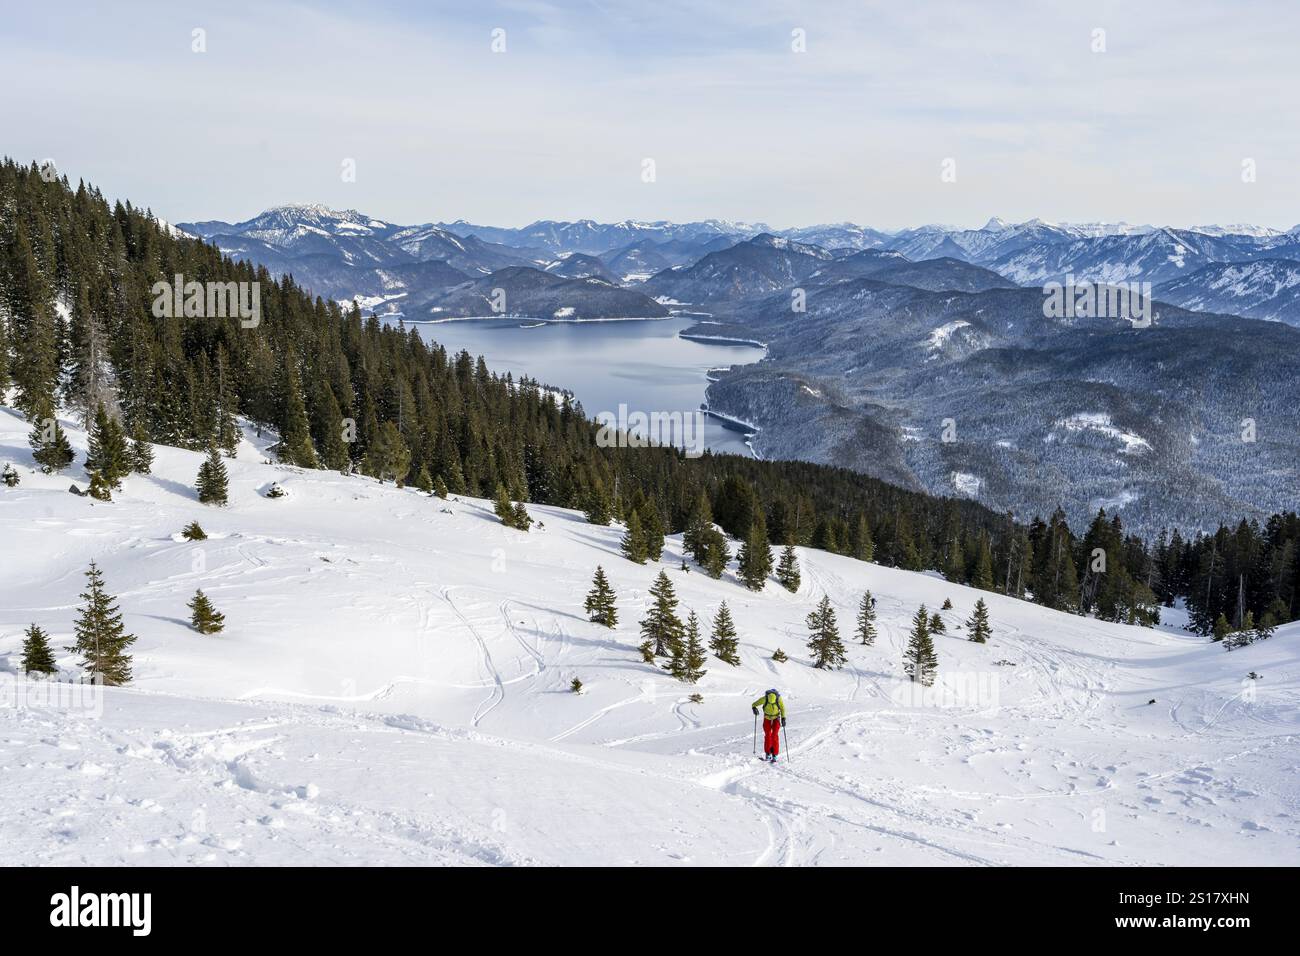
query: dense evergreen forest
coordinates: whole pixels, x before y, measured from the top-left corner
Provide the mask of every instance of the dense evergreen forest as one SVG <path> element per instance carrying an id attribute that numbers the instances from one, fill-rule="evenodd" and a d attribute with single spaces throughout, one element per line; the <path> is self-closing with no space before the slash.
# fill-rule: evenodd
<path id="1" fill-rule="evenodd" d="M 99 405 L 134 439 L 198 449 L 234 447 L 237 416 L 277 434 L 279 460 L 306 468 L 330 468 L 472 496 L 493 497 L 502 488 L 510 499 L 583 509 L 593 521 L 630 520 L 670 533 L 687 531 L 704 510 L 730 535 L 751 545 L 755 539 L 817 547 L 912 570 L 937 569 L 951 580 L 1038 601 L 1053 608 L 1146 625 L 1157 621 L 1160 606 L 1185 598 L 1197 632 L 1222 639 L 1232 634 L 1260 637 L 1297 616 L 1296 592 L 1300 579 L 1300 519 L 1292 512 L 1206 534 L 1169 533 L 1150 543 L 1125 533 L 1119 518 L 1101 513 L 1081 536 L 1071 531 L 1061 513 L 1024 524 L 968 501 L 929 497 L 835 467 L 708 454 L 692 460 L 669 448 L 602 448 L 583 410 L 530 380 L 493 375 L 481 358 L 450 354 L 411 331 L 309 295 L 289 277 L 276 280 L 262 268 L 232 261 L 206 242 L 174 234 L 144 209 L 106 202 L 99 190 L 5 160 L 0 175 L 0 387 L 32 424 L 37 460 L 60 437 L 41 427 L 59 406 L 92 423 Z M 260 319 L 253 328 L 235 318 L 154 316 L 154 283 L 183 281 L 259 283 Z M 709 547 L 696 541 L 695 553 L 708 562 Z"/>

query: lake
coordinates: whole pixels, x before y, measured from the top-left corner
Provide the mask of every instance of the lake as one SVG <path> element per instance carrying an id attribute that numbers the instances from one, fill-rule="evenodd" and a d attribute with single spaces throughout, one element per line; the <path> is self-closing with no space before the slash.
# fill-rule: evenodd
<path id="1" fill-rule="evenodd" d="M 426 341 L 442 344 L 452 355 L 463 349 L 476 356 L 482 354 L 493 372 L 528 376 L 544 384 L 571 391 L 591 419 L 602 413 L 618 417 L 620 404 L 626 407 L 631 430 L 641 435 L 664 433 L 640 426 L 633 414 L 687 415 L 697 411 L 704 399 L 709 369 L 759 361 L 765 351 L 750 345 L 701 342 L 679 338 L 678 332 L 696 323 L 695 319 L 680 318 L 595 322 L 549 322 L 544 324 L 525 318 L 410 323 Z M 744 434 L 710 417 L 703 418 L 703 445 L 711 450 L 746 455 L 752 454 Z"/>

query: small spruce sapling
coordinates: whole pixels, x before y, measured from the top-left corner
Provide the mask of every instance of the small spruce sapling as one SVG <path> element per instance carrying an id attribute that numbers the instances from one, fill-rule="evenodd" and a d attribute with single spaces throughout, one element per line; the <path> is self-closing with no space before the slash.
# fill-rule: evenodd
<path id="1" fill-rule="evenodd" d="M 876 619 L 876 600 L 869 590 L 863 594 L 858 610 L 856 635 L 862 645 L 870 646 L 874 644 L 877 634 L 875 623 Z"/>
<path id="2" fill-rule="evenodd" d="M 966 623 L 968 631 L 968 641 L 986 644 L 991 634 L 991 630 L 987 606 L 981 597 L 976 603 L 971 617 Z"/>
<path id="3" fill-rule="evenodd" d="M 201 590 L 196 590 L 195 597 L 186 605 L 192 610 L 191 621 L 192 628 L 204 635 L 219 633 L 224 629 L 224 615 L 216 610 L 210 600 Z"/>
<path id="4" fill-rule="evenodd" d="M 613 629 L 617 623 L 617 611 L 614 592 L 602 567 L 598 566 L 594 574 L 592 587 L 584 602 L 584 609 L 592 622 Z"/>
<path id="5" fill-rule="evenodd" d="M 49 675 L 57 672 L 52 650 L 50 646 L 47 633 L 34 622 L 26 631 L 22 649 L 21 669 L 23 673 Z"/>

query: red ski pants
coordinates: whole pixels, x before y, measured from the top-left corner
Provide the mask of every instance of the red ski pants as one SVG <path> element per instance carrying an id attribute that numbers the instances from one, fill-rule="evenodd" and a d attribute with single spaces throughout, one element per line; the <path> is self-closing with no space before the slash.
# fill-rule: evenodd
<path id="1" fill-rule="evenodd" d="M 780 732 L 781 726 L 779 718 L 769 718 L 765 717 L 763 722 L 765 753 L 775 755 L 779 754 L 780 746 Z"/>

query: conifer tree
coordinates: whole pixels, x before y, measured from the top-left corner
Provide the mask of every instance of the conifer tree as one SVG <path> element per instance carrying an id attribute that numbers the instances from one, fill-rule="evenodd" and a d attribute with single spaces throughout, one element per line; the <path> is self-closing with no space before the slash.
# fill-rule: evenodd
<path id="1" fill-rule="evenodd" d="M 685 551 L 693 556 L 698 564 L 704 566 L 707 562 L 707 552 L 710 534 L 713 530 L 712 512 L 707 495 L 701 492 L 693 503 L 683 534 L 683 546 Z"/>
<path id="2" fill-rule="evenodd" d="M 112 498 L 112 486 L 100 471 L 96 470 L 91 473 L 88 491 L 89 495 L 97 500 L 104 502 L 111 502 Z"/>
<path id="3" fill-rule="evenodd" d="M 771 551 L 767 540 L 766 525 L 760 508 L 750 521 L 749 533 L 739 553 L 739 576 L 748 589 L 758 591 L 763 588 L 772 568 Z"/>
<path id="4" fill-rule="evenodd" d="M 21 671 L 26 674 L 53 674 L 57 672 L 54 657 L 45 631 L 33 622 L 26 631 L 22 650 Z"/>
<path id="5" fill-rule="evenodd" d="M 913 624 L 904 658 L 904 669 L 910 680 L 926 686 L 932 685 L 937 671 L 937 659 L 929 629 L 930 617 L 925 605 L 921 605 L 913 619 Z"/>
<path id="6" fill-rule="evenodd" d="M 1224 613 L 1220 612 L 1214 624 L 1212 633 L 1214 642 L 1223 641 L 1231 632 L 1231 627 Z"/>
<path id="7" fill-rule="evenodd" d="M 613 629 L 617 623 L 617 612 L 615 594 L 601 566 L 597 566 L 593 579 L 592 589 L 586 596 L 584 607 L 591 621 Z"/>
<path id="8" fill-rule="evenodd" d="M 946 626 L 941 616 L 938 612 L 934 612 L 931 616 L 929 628 L 931 634 L 946 633 Z"/>
<path id="9" fill-rule="evenodd" d="M 864 592 L 858 608 L 856 636 L 861 644 L 869 646 L 874 644 L 877 634 L 875 623 L 876 619 L 876 600 L 869 590 Z"/>
<path id="10" fill-rule="evenodd" d="M 48 400 L 41 399 L 32 415 L 33 427 L 29 437 L 29 443 L 33 450 L 33 458 L 46 474 L 55 473 L 70 465 L 75 457 L 71 446 Z"/>
<path id="11" fill-rule="evenodd" d="M 672 646 L 670 661 L 665 667 L 676 679 L 692 684 L 697 683 L 705 674 L 706 653 L 701 638 L 698 618 L 695 612 L 690 611 L 685 627 L 684 640 L 680 640 Z"/>
<path id="12" fill-rule="evenodd" d="M 206 540 L 208 537 L 197 521 L 192 521 L 182 529 L 181 535 L 185 540 L 194 541 Z"/>
<path id="13" fill-rule="evenodd" d="M 648 499 L 640 510 L 643 546 L 648 561 L 658 562 L 661 558 L 665 543 L 665 527 L 661 513 L 654 501 Z"/>
<path id="14" fill-rule="evenodd" d="M 305 405 L 303 400 L 300 377 L 295 359 L 291 356 L 286 359 L 287 368 L 283 384 L 284 425 L 279 442 L 275 449 L 280 461 L 305 468 L 318 468 L 319 462 L 313 444 Z"/>
<path id="15" fill-rule="evenodd" d="M 598 482 L 588 493 L 585 515 L 590 523 L 600 525 L 608 525 L 611 519 L 611 509 L 609 496 L 603 484 Z"/>
<path id="16" fill-rule="evenodd" d="M 18 486 L 20 482 L 20 476 L 10 463 L 6 463 L 2 471 L 0 469 L 0 480 L 8 487 L 12 488 Z"/>
<path id="17" fill-rule="evenodd" d="M 668 661 L 662 665 L 662 669 L 666 671 L 677 680 L 684 680 L 686 669 L 686 642 L 683 638 L 668 648 Z M 687 621 L 694 618 L 693 611 Z M 684 627 L 684 639 L 688 632 Z"/>
<path id="18" fill-rule="evenodd" d="M 68 404 L 82 410 L 83 425 L 88 429 L 93 421 L 96 406 L 107 399 L 111 402 L 112 392 L 108 370 L 108 341 L 104 324 L 89 302 L 89 286 L 83 282 L 78 285 L 71 314 L 71 326 L 69 331 L 70 371 L 65 390 Z"/>
<path id="19" fill-rule="evenodd" d="M 676 613 L 677 599 L 671 582 L 665 572 L 661 570 L 649 592 L 653 602 L 640 624 L 641 634 L 653 656 L 663 656 L 681 643 L 683 626 Z"/>
<path id="20" fill-rule="evenodd" d="M 433 493 L 439 498 L 445 500 L 449 494 L 447 486 L 440 474 L 435 481 L 433 489 Z"/>
<path id="21" fill-rule="evenodd" d="M 964 583 L 966 576 L 966 561 L 965 554 L 958 536 L 954 535 L 949 544 L 947 559 L 944 570 L 945 579 L 954 583 Z M 992 572 L 990 567 L 990 581 Z"/>
<path id="22" fill-rule="evenodd" d="M 227 457 L 232 458 L 236 456 L 241 435 L 240 431 L 233 414 L 224 403 L 218 409 L 218 418 L 216 438 L 216 443 L 219 449 L 225 453 Z"/>
<path id="23" fill-rule="evenodd" d="M 318 385 L 313 412 L 313 428 L 312 432 L 322 466 L 346 474 L 351 464 L 343 418 L 333 389 L 326 381 Z"/>
<path id="24" fill-rule="evenodd" d="M 128 458 L 130 469 L 137 474 L 148 475 L 151 471 L 154 458 L 154 451 L 142 424 L 138 422 L 132 429 Z"/>
<path id="25" fill-rule="evenodd" d="M 422 464 L 418 473 L 415 484 L 416 488 L 423 493 L 430 494 L 433 492 L 433 481 L 427 465 Z"/>
<path id="26" fill-rule="evenodd" d="M 6 394 L 11 382 L 10 376 L 9 353 L 5 320 L 0 314 L 0 395 Z"/>
<path id="27" fill-rule="evenodd" d="M 801 582 L 801 574 L 796 554 L 792 545 L 787 544 L 783 549 L 777 566 L 776 575 L 779 583 L 787 590 L 792 593 L 797 592 Z"/>
<path id="28" fill-rule="evenodd" d="M 88 440 L 88 451 L 85 467 L 88 474 L 99 473 L 110 488 L 117 489 L 131 470 L 130 457 L 125 435 L 118 419 L 108 413 L 101 401 L 96 407 Z"/>
<path id="29" fill-rule="evenodd" d="M 14 359 L 11 370 L 13 384 L 17 386 L 16 407 L 30 419 L 41 417 L 40 410 L 46 404 L 53 410 L 58 367 L 58 344 L 50 280 L 38 262 L 28 238 L 25 216 L 18 214 L 9 251 L 7 295 L 14 348 Z"/>
<path id="30" fill-rule="evenodd" d="M 812 536 L 812 547 L 834 553 L 838 553 L 841 549 L 835 533 L 835 527 L 827 518 L 822 518 L 817 523 Z"/>
<path id="31" fill-rule="evenodd" d="M 986 643 L 991 634 L 991 630 L 987 606 L 981 597 L 975 604 L 971 618 L 966 622 L 968 633 L 968 640 L 972 642 Z"/>
<path id="32" fill-rule="evenodd" d="M 839 635 L 834 611 L 828 596 L 824 596 L 815 610 L 808 615 L 807 624 L 810 633 L 808 643 L 809 650 L 813 657 L 813 666 L 820 669 L 839 669 L 847 660 L 846 650 Z"/>
<path id="33" fill-rule="evenodd" d="M 101 680 L 105 686 L 122 686 L 131 680 L 131 658 L 125 651 L 137 638 L 125 632 L 121 614 L 113 598 L 104 589 L 102 573 L 92 561 L 86 573 L 88 587 L 81 597 L 85 603 L 78 616 L 74 629 L 76 644 L 68 650 L 79 654 L 88 676 L 93 680 Z"/>
<path id="34" fill-rule="evenodd" d="M 228 503 L 228 474 L 216 445 L 209 445 L 208 453 L 198 472 L 197 481 L 198 498 L 201 503 L 222 506 Z"/>
<path id="35" fill-rule="evenodd" d="M 710 527 L 703 535 L 705 541 L 703 566 L 707 575 L 716 580 L 720 579 L 731 556 L 725 535 L 716 528 Z"/>
<path id="36" fill-rule="evenodd" d="M 514 513 L 512 503 L 503 484 L 497 483 L 494 499 L 494 512 L 505 526 L 512 527 L 514 523 Z"/>
<path id="37" fill-rule="evenodd" d="M 738 637 L 732 616 L 724 600 L 720 605 L 713 622 L 709 646 L 710 651 L 719 659 L 735 667 L 741 663 L 738 654 Z"/>
<path id="38" fill-rule="evenodd" d="M 990 591 L 994 589 L 992 566 L 992 556 L 987 536 L 981 534 L 979 550 L 975 573 L 971 585 L 982 590 Z"/>
<path id="39" fill-rule="evenodd" d="M 216 611 L 209 598 L 199 588 L 191 601 L 186 604 L 191 610 L 191 626 L 201 634 L 212 634 L 221 632 L 224 628 L 224 615 Z"/>
<path id="40" fill-rule="evenodd" d="M 923 570 L 923 561 L 914 536 L 910 519 L 905 511 L 900 510 L 895 517 L 894 539 L 892 544 L 891 555 L 896 566 L 909 570 L 918 571 Z"/>
<path id="41" fill-rule="evenodd" d="M 647 558 L 645 538 L 640 518 L 637 512 L 633 510 L 629 514 L 624 535 L 620 547 L 625 557 L 637 564 L 644 564 Z"/>
<path id="42" fill-rule="evenodd" d="M 400 487 L 404 481 L 410 466 L 411 454 L 409 446 L 393 421 L 385 421 L 378 429 L 366 452 L 364 463 L 364 472 L 376 478 L 382 483 L 391 477 Z"/>
<path id="43" fill-rule="evenodd" d="M 867 518 L 864 513 L 859 513 L 852 537 L 853 541 L 853 556 L 862 561 L 872 561 L 874 557 L 874 543 Z"/>
<path id="44" fill-rule="evenodd" d="M 788 661 L 788 657 L 784 651 L 780 648 L 777 648 L 773 654 L 772 659 L 774 662 L 781 663 Z"/>

